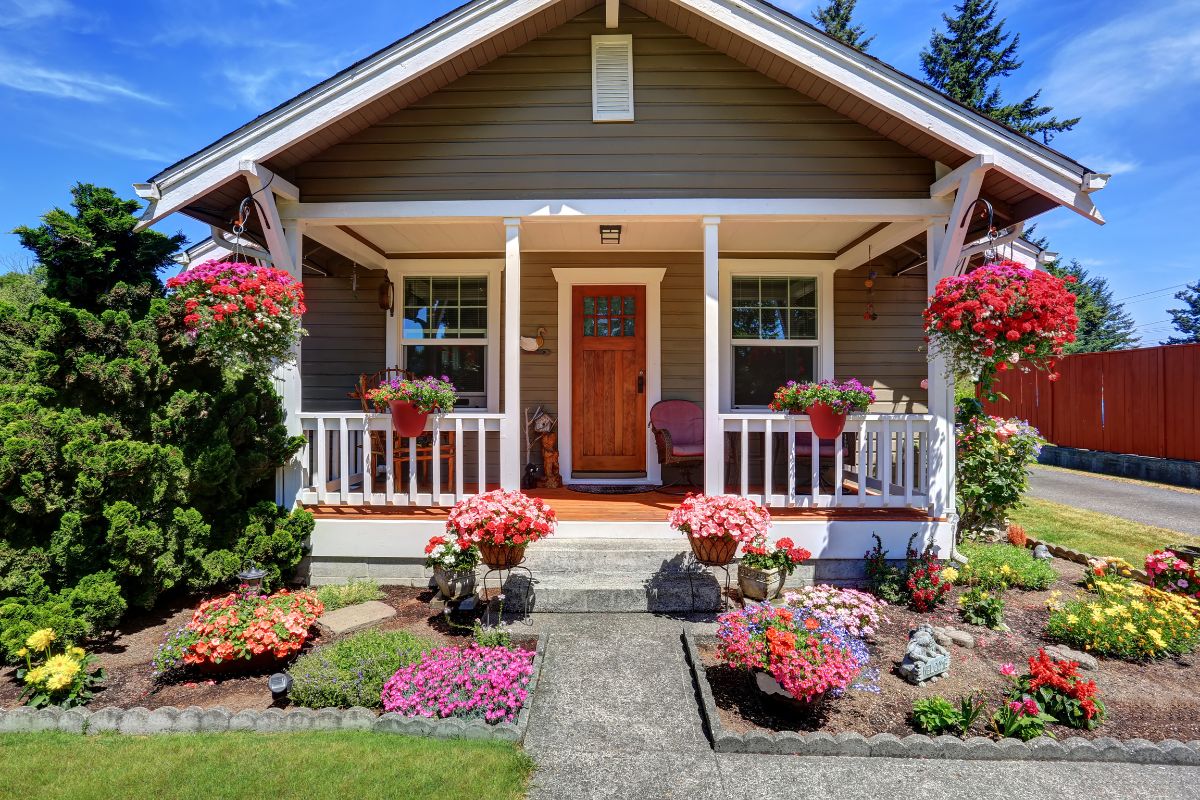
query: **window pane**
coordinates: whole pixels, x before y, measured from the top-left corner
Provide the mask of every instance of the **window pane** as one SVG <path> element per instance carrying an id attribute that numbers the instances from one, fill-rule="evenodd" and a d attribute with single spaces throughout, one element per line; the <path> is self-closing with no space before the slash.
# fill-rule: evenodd
<path id="1" fill-rule="evenodd" d="M 735 278 L 732 282 L 733 305 L 744 307 L 757 307 L 759 303 L 759 278 Z"/>
<path id="2" fill-rule="evenodd" d="M 434 277 L 416 276 L 404 278 L 404 294 L 405 300 L 402 336 L 406 339 L 485 338 L 487 334 L 487 277 Z"/>
<path id="3" fill-rule="evenodd" d="M 622 336 L 623 327 L 621 319 L 617 318 L 610 319 L 610 335 L 617 337 Z"/>
<path id="4" fill-rule="evenodd" d="M 486 347 L 481 345 L 458 346 L 436 345 L 417 345 L 405 347 L 406 368 L 418 376 L 448 376 L 460 394 L 484 394 L 486 385 Z"/>
<path id="5" fill-rule="evenodd" d="M 597 336 L 604 337 L 608 336 L 608 318 L 600 318 L 596 320 L 597 330 Z"/>
<path id="6" fill-rule="evenodd" d="M 765 406 L 770 403 L 777 388 L 790 380 L 802 381 L 814 379 L 815 369 L 815 347 L 750 346 L 743 345 L 733 347 L 734 405 L 740 407 Z"/>
<path id="7" fill-rule="evenodd" d="M 625 335 L 628 336 L 635 336 L 636 332 L 635 319 L 631 317 L 624 319 Z"/>
<path id="8" fill-rule="evenodd" d="M 432 279 L 432 301 L 435 307 L 450 306 L 457 306 L 459 302 L 458 290 L 459 286 L 459 277 Z"/>
<path id="9" fill-rule="evenodd" d="M 631 296 L 624 297 L 624 315 L 634 315 L 636 312 L 636 307 L 635 298 Z"/>
<path id="10" fill-rule="evenodd" d="M 764 307 L 775 308 L 785 308 L 788 304 L 788 279 L 762 279 L 760 286 L 761 303 Z"/>
<path id="11" fill-rule="evenodd" d="M 435 308 L 429 338 L 458 338 L 458 308 Z"/>
<path id="12" fill-rule="evenodd" d="M 402 336 L 407 339 L 416 339 L 427 338 L 428 314 L 427 306 L 417 308 L 406 308 L 404 314 Z"/>
<path id="13" fill-rule="evenodd" d="M 462 308 L 459 313 L 460 337 L 465 338 L 481 338 L 486 336 L 486 325 L 487 317 L 486 308 L 472 307 L 474 308 Z"/>
<path id="14" fill-rule="evenodd" d="M 430 296 L 430 279 L 419 277 L 406 277 L 404 280 L 404 305 L 407 307 L 427 306 Z"/>
<path id="15" fill-rule="evenodd" d="M 460 279 L 460 300 L 463 305 L 487 306 L 487 277 L 465 277 Z"/>
<path id="16" fill-rule="evenodd" d="M 816 278 L 792 278 L 790 282 L 789 303 L 790 307 L 816 308 Z"/>
<path id="17" fill-rule="evenodd" d="M 817 314 L 816 310 L 792 309 L 790 313 L 790 326 L 788 339 L 815 339 L 817 335 Z"/>
<path id="18" fill-rule="evenodd" d="M 755 339 L 759 338 L 761 328 L 758 309 L 736 308 L 733 311 L 733 338 L 745 339 L 746 338 Z"/>
<path id="19" fill-rule="evenodd" d="M 785 311 L 781 309 L 764 309 L 761 313 L 761 323 L 760 338 L 766 340 L 772 340 L 787 339 L 785 324 Z"/>
<path id="20" fill-rule="evenodd" d="M 583 297 L 583 310 L 585 315 L 595 315 L 595 302 L 593 297 Z"/>
<path id="21" fill-rule="evenodd" d="M 597 313 L 601 315 L 608 315 L 608 297 L 596 297 L 597 305 Z"/>
<path id="22" fill-rule="evenodd" d="M 595 335 L 596 321 L 594 317 L 586 317 L 584 320 L 584 328 L 583 333 L 585 337 L 590 337 Z"/>

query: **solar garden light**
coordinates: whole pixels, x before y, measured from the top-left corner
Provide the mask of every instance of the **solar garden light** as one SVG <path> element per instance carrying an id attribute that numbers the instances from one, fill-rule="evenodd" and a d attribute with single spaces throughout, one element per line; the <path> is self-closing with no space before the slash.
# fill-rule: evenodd
<path id="1" fill-rule="evenodd" d="M 285 672 L 280 672 L 271 675 L 268 680 L 268 687 L 272 694 L 273 702 L 280 702 L 286 698 L 293 682 L 292 676 Z"/>
<path id="2" fill-rule="evenodd" d="M 268 573 L 258 566 L 251 565 L 236 575 L 242 585 L 246 586 L 248 590 L 261 591 L 263 579 Z"/>

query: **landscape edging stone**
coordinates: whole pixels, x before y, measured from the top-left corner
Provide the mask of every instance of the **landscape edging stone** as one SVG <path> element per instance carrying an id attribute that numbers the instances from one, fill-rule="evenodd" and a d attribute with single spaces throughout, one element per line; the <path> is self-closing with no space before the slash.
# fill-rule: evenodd
<path id="1" fill-rule="evenodd" d="M 741 735 L 723 727 L 699 654 L 690 624 L 684 626 L 681 637 L 699 699 L 703 717 L 714 751 L 730 753 L 788 754 L 852 757 L 871 757 L 1003 761 L 1026 760 L 1123 763 L 1200 766 L 1200 741 L 1185 742 L 1169 739 L 1157 743 L 1139 738 L 1125 740 L 1103 737 L 1094 740 L 1076 736 L 1059 739 L 1043 737 L 1024 742 L 1014 739 L 995 740 L 987 737 L 959 738 L 945 735 L 936 737 L 914 734 L 899 737 L 884 732 L 867 738 L 857 733 L 750 732 Z"/>
<path id="2" fill-rule="evenodd" d="M 27 733 L 54 731 L 91 735 L 106 733 L 137 735 L 213 733 L 237 731 L 267 734 L 322 730 L 363 730 L 440 738 L 493 739 L 522 743 L 529 725 L 531 705 L 538 683 L 550 634 L 537 635 L 532 675 L 524 704 L 515 722 L 489 724 L 480 720 L 434 719 L 406 717 L 390 712 L 381 715 L 363 707 L 311 709 L 301 707 L 285 711 L 278 708 L 232 712 L 224 707 L 206 708 L 192 706 L 182 709 L 170 706 L 153 709 L 138 707 L 125 709 L 108 707 L 93 711 L 85 708 L 62 709 L 55 707 L 36 709 L 21 707 L 0 711 L 0 733 Z"/>

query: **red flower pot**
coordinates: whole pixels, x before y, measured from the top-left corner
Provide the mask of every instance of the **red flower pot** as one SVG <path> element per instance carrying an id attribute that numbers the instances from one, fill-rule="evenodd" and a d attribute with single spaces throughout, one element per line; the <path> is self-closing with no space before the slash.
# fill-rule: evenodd
<path id="1" fill-rule="evenodd" d="M 389 405 L 394 429 L 400 437 L 417 437 L 424 431 L 429 414 L 418 411 L 414 404 L 404 401 L 390 401 Z"/>
<path id="2" fill-rule="evenodd" d="M 844 430 L 847 418 L 847 413 L 835 411 L 832 407 L 822 403 L 813 403 L 808 410 L 811 426 L 819 439 L 828 440 L 833 440 L 838 438 Z"/>

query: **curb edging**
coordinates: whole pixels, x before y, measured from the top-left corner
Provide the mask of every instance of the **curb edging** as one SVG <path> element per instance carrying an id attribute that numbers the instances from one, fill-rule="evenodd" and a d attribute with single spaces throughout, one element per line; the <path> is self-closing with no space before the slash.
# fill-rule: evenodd
<path id="1" fill-rule="evenodd" d="M 732 733 L 723 726 L 689 625 L 684 627 L 681 637 L 700 699 L 701 712 L 709 731 L 712 746 L 715 752 L 816 756 L 873 757 L 958 760 L 1006 760 L 1130 763 L 1181 766 L 1200 766 L 1200 741 L 1184 742 L 1170 739 L 1156 742 L 1138 738 L 1122 740 L 1106 737 L 1091 739 L 1072 737 L 1057 739 L 1042 737 L 1025 742 L 1009 738 L 998 740 L 977 736 L 962 738 L 946 735 L 934 737 L 915 733 L 901 737 L 886 732 L 866 737 L 858 733 L 831 733 L 767 732 Z"/>
<path id="2" fill-rule="evenodd" d="M 85 708 L 62 709 L 55 707 L 37 709 L 22 707 L 0 712 L 0 733 L 31 733 L 55 731 L 85 735 L 112 734 L 141 735 L 247 732 L 266 734 L 342 730 L 367 730 L 379 733 L 442 738 L 484 739 L 523 742 L 529 726 L 531 705 L 538 683 L 550 634 L 542 633 L 537 636 L 527 697 L 515 721 L 490 724 L 481 720 L 437 719 L 403 716 L 394 712 L 380 713 L 363 707 L 310 709 L 306 708 L 231 711 L 223 707 L 209 708 L 191 706 L 182 709 L 170 706 L 151 709 L 136 707 L 126 709 L 111 707 L 91 711 Z"/>

